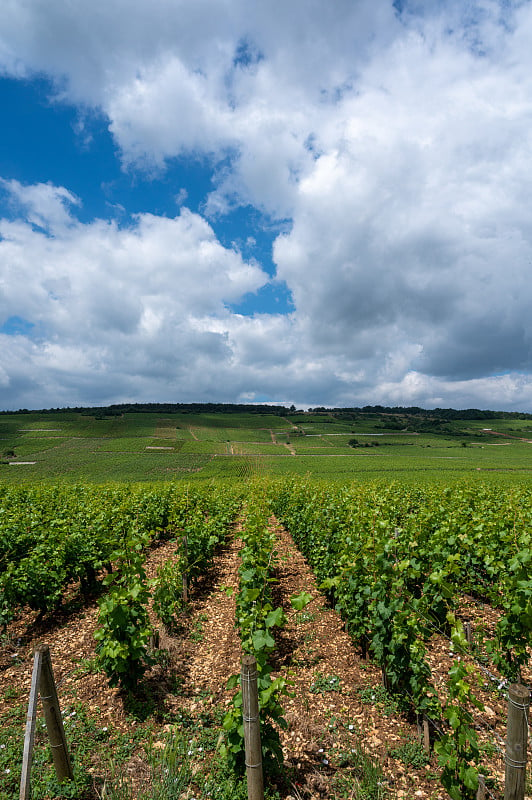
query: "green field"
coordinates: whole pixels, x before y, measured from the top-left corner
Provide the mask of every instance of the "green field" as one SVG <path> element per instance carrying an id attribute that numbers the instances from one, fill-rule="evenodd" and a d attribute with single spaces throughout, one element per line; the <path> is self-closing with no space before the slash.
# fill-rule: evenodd
<path id="1" fill-rule="evenodd" d="M 69 411 L 2 414 L 0 418 L 0 484 L 21 484 L 29 482 L 81 482 L 185 480 L 239 480 L 254 475 L 301 475 L 337 481 L 398 480 L 421 482 L 452 482 L 465 478 L 486 481 L 530 483 L 532 476 L 532 419 L 442 419 L 362 413 L 356 419 L 345 419 L 341 413 L 300 413 L 280 415 L 237 412 L 227 413 L 131 412 L 110 416 Z"/>

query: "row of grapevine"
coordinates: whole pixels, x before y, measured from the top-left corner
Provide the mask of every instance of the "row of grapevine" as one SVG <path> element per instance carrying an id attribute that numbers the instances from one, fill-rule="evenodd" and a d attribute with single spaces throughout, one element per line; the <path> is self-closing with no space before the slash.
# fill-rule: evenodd
<path id="1" fill-rule="evenodd" d="M 404 629 L 411 613 L 417 617 L 417 624 L 428 637 L 434 628 L 449 631 L 448 614 L 454 610 L 457 596 L 465 592 L 500 608 L 503 613 L 497 632 L 498 662 L 503 673 L 512 678 L 517 677 L 519 666 L 526 660 L 532 632 L 532 584 L 530 580 L 532 513 L 532 493 L 527 489 L 513 489 L 506 493 L 487 487 L 444 489 L 407 489 L 395 486 L 336 489 L 303 483 L 285 483 L 272 489 L 272 507 L 287 526 L 320 580 L 327 583 L 355 637 L 363 644 L 371 630 L 371 648 L 378 653 L 384 646 L 379 632 L 384 625 L 387 639 L 391 633 L 383 615 L 393 617 L 404 614 Z M 383 650 L 384 663 L 389 660 Z"/>
<path id="2" fill-rule="evenodd" d="M 196 525 L 195 518 L 202 519 L 210 536 L 217 527 L 226 525 L 218 510 L 226 504 L 228 493 L 207 489 L 183 489 L 168 485 L 153 487 L 145 486 L 89 487 L 85 486 L 44 488 L 0 489 L 0 625 L 5 626 L 19 609 L 26 605 L 42 614 L 58 609 L 68 588 L 86 593 L 93 592 L 105 569 L 110 573 L 116 553 L 127 551 L 131 546 L 131 539 L 140 537 L 146 546 L 157 538 L 182 534 Z M 197 543 L 194 536 L 191 540 L 186 569 L 193 576 L 203 569 L 198 558 L 204 549 L 204 541 Z M 235 506 L 233 500 L 228 506 L 228 516 L 235 515 Z"/>
<path id="3" fill-rule="evenodd" d="M 274 678 L 269 658 L 275 645 L 273 630 L 284 623 L 283 609 L 275 604 L 272 592 L 277 554 L 269 518 L 272 511 L 286 526 L 363 650 L 370 651 L 382 668 L 387 687 L 406 708 L 448 724 L 437 746 L 446 787 L 452 797 L 472 798 L 476 789 L 479 752 L 469 707 L 475 706 L 475 668 L 457 658 L 449 674 L 446 699 L 440 698 L 432 685 L 426 647 L 434 631 L 450 636 L 458 653 L 465 649 L 463 629 L 456 610 L 464 591 L 499 608 L 502 614 L 489 649 L 495 666 L 513 680 L 529 657 L 532 629 L 531 533 L 531 491 L 520 488 L 505 492 L 484 487 L 450 489 L 361 486 L 337 488 L 297 480 L 253 487 L 248 493 L 243 511 L 241 565 L 236 615 L 244 652 L 256 656 L 264 759 L 270 766 L 282 761 L 277 726 L 283 726 L 282 697 L 287 690 L 286 677 Z M 163 486 L 0 489 L 0 622 L 5 625 L 25 605 L 44 614 L 58 607 L 67 592 L 92 592 L 101 585 L 108 590 L 100 602 L 99 657 L 112 682 L 134 687 L 149 663 L 148 642 L 151 631 L 147 609 L 150 602 L 164 624 L 171 625 L 182 604 L 181 579 L 197 580 L 210 567 L 216 546 L 222 541 L 242 506 L 242 497 L 224 488 Z M 240 691 L 225 718 L 226 753 L 236 766 L 242 766 L 244 750 Z M 155 581 L 148 583 L 144 566 L 148 548 L 160 539 L 176 539 L 176 555 L 162 565 Z M 237 675 L 229 684 L 237 688 Z"/>
<path id="4" fill-rule="evenodd" d="M 501 608 L 502 615 L 489 649 L 497 666 L 511 678 L 518 677 L 519 669 L 528 660 L 532 629 L 532 582 L 527 571 L 530 560 L 530 491 L 516 489 L 506 494 L 490 489 L 407 489 L 396 487 L 356 487 L 337 489 L 296 482 L 271 487 L 272 509 L 286 525 L 363 650 L 369 649 L 382 668 L 386 687 L 395 694 L 404 708 L 421 712 L 433 719 L 447 719 L 454 734 L 446 734 L 437 746 L 444 770 L 442 780 L 452 797 L 473 797 L 478 783 L 476 765 L 479 755 L 469 707 L 476 703 L 474 690 L 478 680 L 475 668 L 458 659 L 448 674 L 447 698 L 442 705 L 431 681 L 431 673 L 426 654 L 427 641 L 435 631 L 450 636 L 459 653 L 466 647 L 463 628 L 456 616 L 457 602 L 464 591 Z"/>
<path id="5" fill-rule="evenodd" d="M 148 612 L 148 604 L 152 596 L 154 611 L 164 625 L 170 627 L 184 604 L 181 581 L 183 577 L 193 582 L 206 573 L 212 563 L 215 549 L 225 538 L 235 518 L 239 505 L 239 499 L 227 492 L 191 494 L 187 492 L 171 498 L 168 518 L 173 536 L 177 536 L 175 555 L 160 567 L 156 578 L 151 582 L 147 582 L 144 564 L 150 536 L 135 529 L 112 555 L 113 572 L 107 574 L 103 581 L 110 589 L 100 602 L 99 627 L 95 634 L 98 644 L 99 659 L 107 674 L 111 684 L 134 688 L 151 661 L 148 646 L 152 632 Z M 170 536 L 170 529 L 164 533 Z"/>
<path id="6" fill-rule="evenodd" d="M 254 656 L 256 662 L 263 765 L 267 771 L 276 771 L 282 762 L 282 751 L 277 727 L 286 727 L 281 701 L 288 688 L 287 678 L 283 676 L 273 677 L 269 656 L 275 648 L 275 641 L 272 634 L 274 629 L 283 625 L 285 621 L 283 609 L 274 603 L 272 588 L 275 580 L 274 573 L 277 566 L 276 533 L 269 523 L 270 513 L 265 499 L 259 492 L 248 497 L 243 516 L 241 536 L 243 542 L 239 572 L 239 588 L 236 600 L 236 623 L 242 644 L 243 653 Z M 244 731 L 242 719 L 242 688 L 233 697 L 233 705 L 224 718 L 226 742 L 224 749 L 229 761 L 235 769 L 242 772 L 244 765 Z M 229 679 L 228 688 L 236 688 L 239 682 L 239 675 L 234 675 Z"/>

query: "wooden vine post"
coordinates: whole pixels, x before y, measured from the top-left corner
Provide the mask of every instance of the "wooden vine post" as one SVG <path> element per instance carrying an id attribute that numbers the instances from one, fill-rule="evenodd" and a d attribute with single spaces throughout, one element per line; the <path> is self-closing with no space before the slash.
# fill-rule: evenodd
<path id="1" fill-rule="evenodd" d="M 466 621 L 464 624 L 464 631 L 467 642 L 470 648 L 472 645 L 472 626 L 471 621 Z"/>
<path id="2" fill-rule="evenodd" d="M 426 714 L 417 714 L 417 730 L 420 741 L 422 741 L 424 749 L 427 754 L 430 754 L 431 750 L 431 746 L 429 720 Z"/>
<path id="3" fill-rule="evenodd" d="M 187 576 L 188 572 L 188 541 L 187 534 L 185 534 L 182 543 L 182 549 L 184 568 L 182 572 L 182 598 L 184 603 L 188 603 L 188 580 Z"/>
<path id="4" fill-rule="evenodd" d="M 423 743 L 424 749 L 427 754 L 430 754 L 431 750 L 429 720 L 427 716 L 423 714 Z"/>
<path id="5" fill-rule="evenodd" d="M 507 725 L 505 787 L 504 800 L 524 800 L 525 793 L 528 728 L 528 713 L 530 702 L 530 692 L 528 688 L 520 684 L 509 685 L 508 721 Z"/>
<path id="6" fill-rule="evenodd" d="M 241 673 L 243 726 L 244 730 L 246 774 L 247 778 L 248 800 L 263 800 L 264 796 L 261 742 L 260 737 L 259 707 L 258 700 L 257 671 L 256 660 L 251 654 L 243 657 Z"/>
<path id="7" fill-rule="evenodd" d="M 38 694 L 40 694 L 44 712 L 46 726 L 50 744 L 56 774 L 59 781 L 74 779 L 73 772 L 67 746 L 48 645 L 38 645 L 35 650 L 24 744 L 19 800 L 29 800 L 31 792 L 31 769 L 36 723 Z"/>

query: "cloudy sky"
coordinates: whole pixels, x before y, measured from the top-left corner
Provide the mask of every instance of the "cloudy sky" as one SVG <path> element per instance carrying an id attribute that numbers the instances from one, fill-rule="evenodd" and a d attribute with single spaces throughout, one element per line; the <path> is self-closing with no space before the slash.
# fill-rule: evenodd
<path id="1" fill-rule="evenodd" d="M 298 406 L 371 404 L 470 407 L 532 411 L 532 1 L 523 0 L 127 0 L 2 0 L 0 16 L 0 408 L 13 409 L 150 401 L 293 402 Z"/>

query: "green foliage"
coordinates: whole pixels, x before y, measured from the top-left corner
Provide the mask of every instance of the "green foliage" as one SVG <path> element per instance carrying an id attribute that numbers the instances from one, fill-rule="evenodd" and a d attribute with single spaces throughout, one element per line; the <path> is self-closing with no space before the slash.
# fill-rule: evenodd
<path id="1" fill-rule="evenodd" d="M 340 680 L 338 676 L 334 675 L 323 675 L 319 672 L 311 685 L 309 691 L 312 693 L 341 692 Z"/>
<path id="2" fill-rule="evenodd" d="M 143 549 L 147 543 L 146 537 L 130 534 L 124 541 L 124 549 L 114 553 L 115 571 L 103 581 L 110 586 L 110 592 L 100 601 L 99 626 L 94 635 L 98 643 L 97 649 L 99 660 L 109 679 L 110 685 L 115 686 L 119 684 L 128 689 L 135 689 L 151 660 L 148 651 L 149 638 L 152 633 L 147 610 L 149 595 L 144 567 L 144 556 Z"/>
<path id="3" fill-rule="evenodd" d="M 286 728 L 281 701 L 282 696 L 288 693 L 290 681 L 284 676 L 273 677 L 268 658 L 275 646 L 273 631 L 285 623 L 285 616 L 282 608 L 273 606 L 271 587 L 273 579 L 272 572 L 276 564 L 275 533 L 267 527 L 268 512 L 258 496 L 248 503 L 242 534 L 244 545 L 241 552 L 240 588 L 236 601 L 236 615 L 243 651 L 254 656 L 257 664 L 259 708 L 263 765 L 265 771 L 270 773 L 278 771 L 282 762 L 282 751 L 277 727 Z M 242 692 L 241 687 L 234 697 L 232 707 L 224 717 L 225 742 L 221 749 L 233 769 L 241 773 L 244 768 L 244 730 L 242 720 Z M 236 675 L 229 680 L 228 688 L 237 688 L 240 678 Z M 302 602 L 306 599 L 300 597 L 298 601 Z"/>
<path id="4" fill-rule="evenodd" d="M 144 552 L 150 541 L 149 533 L 138 531 L 135 526 L 128 537 L 123 538 L 121 548 L 111 555 L 115 570 L 103 582 L 111 590 L 100 602 L 100 629 L 94 634 L 99 643 L 98 650 L 99 659 L 113 686 L 119 684 L 129 689 L 134 689 L 151 660 L 147 650 L 151 631 L 147 609 L 149 594 L 144 567 Z M 167 562 L 161 569 L 155 581 L 155 609 L 164 621 L 172 622 L 180 605 L 179 573 L 185 571 L 192 580 L 202 575 L 211 563 L 216 545 L 224 537 L 236 511 L 237 503 L 235 496 L 224 492 L 214 493 L 188 492 L 166 496 L 166 503 L 155 492 L 142 495 L 143 514 L 147 522 L 159 523 L 158 532 L 162 536 L 167 523 L 186 533 L 187 549 L 182 546 L 178 563 L 175 567 Z"/>
<path id="5" fill-rule="evenodd" d="M 503 614 L 497 626 L 495 641 L 486 645 L 495 663 L 507 676 L 515 678 L 526 661 L 532 628 L 532 604 L 530 512 L 530 491 L 526 489 L 503 490 L 467 485 L 439 489 L 363 486 L 337 489 L 330 485 L 291 481 L 270 487 L 272 507 L 291 533 L 332 602 L 347 621 L 349 633 L 382 667 L 388 689 L 402 709 L 425 713 L 429 718 L 446 720 L 450 729 L 436 745 L 440 760 L 444 786 L 453 798 L 475 797 L 479 749 L 470 709 L 479 706 L 473 691 L 477 678 L 474 668 L 457 659 L 449 672 L 449 701 L 441 710 L 426 657 L 426 641 L 435 633 L 451 635 L 458 654 L 469 650 L 454 611 L 457 598 L 465 591 L 474 597 L 502 607 Z M 376 690 L 370 693 L 378 703 Z"/>
<path id="6" fill-rule="evenodd" d="M 284 676 L 273 677 L 271 667 L 265 664 L 257 677 L 262 758 L 264 771 L 268 774 L 278 773 L 283 759 L 281 746 L 277 727 L 287 729 L 287 724 L 284 718 L 281 698 L 289 693 L 290 681 Z M 223 721 L 225 740 L 219 750 L 236 773 L 243 774 L 245 767 L 244 730 L 242 718 L 242 688 L 233 696 L 232 707 L 226 714 Z M 234 675 L 229 680 L 227 688 L 234 688 L 240 684 L 240 676 Z"/>
<path id="7" fill-rule="evenodd" d="M 292 606 L 295 610 L 300 611 L 308 605 L 312 601 L 312 596 L 308 593 L 303 590 L 300 594 L 294 595 L 290 598 L 290 602 Z"/>
<path id="8" fill-rule="evenodd" d="M 236 612 L 245 651 L 256 655 L 260 668 L 263 727 L 272 729 L 272 755 L 275 750 L 275 726 L 282 717 L 281 701 L 289 683 L 274 679 L 267 661 L 275 645 L 275 632 L 284 622 L 284 611 L 274 603 L 271 589 L 276 561 L 275 540 L 268 528 L 269 506 L 285 522 L 333 604 L 345 618 L 351 635 L 383 667 L 390 690 L 400 703 L 406 697 L 410 709 L 445 718 L 450 726 L 440 752 L 445 779 L 454 792 L 473 792 L 477 747 L 468 715 L 474 697 L 468 695 L 474 676 L 457 660 L 450 674 L 450 700 L 443 711 L 437 707 L 425 653 L 427 640 L 434 632 L 450 633 L 462 647 L 459 627 L 452 616 L 458 594 L 465 592 L 502 609 L 494 643 L 487 643 L 491 657 L 507 677 L 514 679 L 525 662 L 532 629 L 531 534 L 531 490 L 522 487 L 509 490 L 465 482 L 445 489 L 355 483 L 341 489 L 308 481 L 284 481 L 252 489 L 245 520 L 243 558 Z M 187 552 L 180 550 L 178 568 L 163 567 L 155 585 L 159 613 L 175 616 L 180 589 L 180 573 L 184 570 L 193 583 L 209 569 L 215 548 L 228 531 L 240 504 L 238 493 L 198 484 L 185 490 L 174 484 L 163 485 L 12 489 L 0 485 L 0 622 L 6 623 L 24 606 L 53 615 L 69 589 L 69 600 L 80 602 L 102 587 L 102 575 L 113 560 L 113 574 L 104 581 L 110 592 L 101 601 L 100 657 L 115 682 L 135 684 L 146 667 L 146 648 L 149 626 L 145 612 L 148 590 L 142 568 L 143 550 L 159 538 L 187 539 Z M 239 758 L 238 694 L 234 717 L 228 728 L 235 758 Z M 291 598 L 292 607 L 302 613 L 311 595 L 302 593 Z"/>
<path id="9" fill-rule="evenodd" d="M 528 651 L 532 636 L 532 580 L 531 576 L 532 562 L 532 554 L 525 539 L 520 545 L 524 547 L 510 561 L 509 570 L 504 573 L 504 590 L 502 598 L 503 614 L 496 627 L 496 647 L 492 649 L 495 662 L 501 672 L 511 680 L 520 680 L 521 667 L 528 663 Z"/>
<path id="10" fill-rule="evenodd" d="M 169 559 L 157 569 L 157 575 L 152 584 L 153 600 L 153 609 L 156 615 L 166 627 L 170 628 L 175 624 L 178 614 L 183 608 L 182 575 L 179 565 L 179 560 Z"/>
<path id="11" fill-rule="evenodd" d="M 152 541 L 186 531 L 190 544 L 185 567 L 191 580 L 199 578 L 211 564 L 215 546 L 225 535 L 236 515 L 239 502 L 238 494 L 224 489 L 198 488 L 191 490 L 174 485 L 132 487 L 125 484 L 121 486 L 89 487 L 85 486 L 19 489 L 0 487 L 0 625 L 4 626 L 26 605 L 42 614 L 52 613 L 62 604 L 68 586 L 70 599 L 74 599 L 73 585 L 77 587 L 82 600 L 100 592 L 102 571 L 108 566 L 114 552 L 123 540 L 123 531 L 133 527 Z"/>
<path id="12" fill-rule="evenodd" d="M 441 779 L 442 784 L 453 800 L 474 800 L 478 787 L 478 765 L 480 758 L 480 752 L 477 735 L 473 725 L 472 708 L 482 709 L 483 705 L 473 693 L 473 685 L 480 685 L 480 680 L 475 667 L 462 661 L 458 658 L 453 663 L 448 675 L 448 701 L 443 710 L 443 715 L 450 727 L 450 732 L 445 734 L 434 745 L 440 764 L 443 768 Z M 449 621 L 452 625 L 452 640 L 457 649 L 464 651 L 467 646 L 462 624 L 449 614 Z"/>
<path id="13" fill-rule="evenodd" d="M 357 690 L 360 700 L 364 703 L 378 706 L 382 709 L 385 715 L 396 714 L 399 710 L 395 697 L 381 684 L 373 686 L 363 687 Z"/>
<path id="14" fill-rule="evenodd" d="M 415 739 L 407 739 L 399 746 L 390 750 L 389 754 L 392 758 L 397 759 L 402 762 L 405 766 L 409 766 L 418 769 L 422 769 L 429 761 L 429 756 L 419 741 Z"/>

